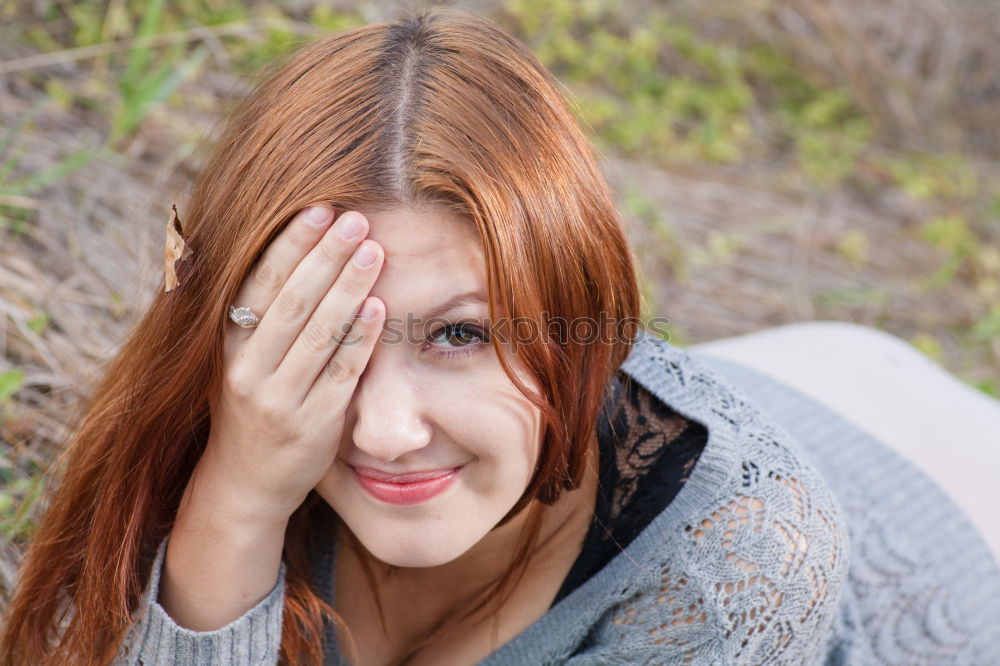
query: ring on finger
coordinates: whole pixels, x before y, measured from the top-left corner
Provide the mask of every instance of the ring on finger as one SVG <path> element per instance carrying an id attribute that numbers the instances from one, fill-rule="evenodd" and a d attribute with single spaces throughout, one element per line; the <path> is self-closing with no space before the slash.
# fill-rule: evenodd
<path id="1" fill-rule="evenodd" d="M 229 309 L 229 318 L 238 325 L 243 328 L 255 328 L 261 321 L 260 317 L 253 312 L 249 307 L 243 306 L 239 307 L 231 305 Z"/>

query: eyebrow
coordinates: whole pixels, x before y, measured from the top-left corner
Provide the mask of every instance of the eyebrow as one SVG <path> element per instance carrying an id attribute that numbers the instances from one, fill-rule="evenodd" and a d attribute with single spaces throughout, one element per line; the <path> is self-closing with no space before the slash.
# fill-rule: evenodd
<path id="1" fill-rule="evenodd" d="M 427 311 L 424 315 L 425 320 L 439 317 L 453 309 L 464 305 L 475 304 L 487 304 L 486 295 L 480 290 L 462 293 L 454 296 L 446 301 Z"/>

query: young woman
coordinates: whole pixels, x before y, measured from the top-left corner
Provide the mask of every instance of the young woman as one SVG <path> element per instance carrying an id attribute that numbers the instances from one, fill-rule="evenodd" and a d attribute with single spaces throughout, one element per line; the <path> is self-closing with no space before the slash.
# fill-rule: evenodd
<path id="1" fill-rule="evenodd" d="M 608 189 L 555 81 L 523 46 L 483 18 L 437 9 L 410 20 L 363 27 L 319 39 L 278 64 L 238 109 L 184 211 L 185 235 L 194 255 L 182 262 L 179 287 L 158 297 L 114 360 L 87 407 L 5 619 L 1 653 L 6 664 L 125 663 L 550 664 L 996 662 L 1000 646 L 986 630 L 1000 612 L 1000 573 L 974 529 L 934 486 L 814 403 L 789 390 L 780 403 L 810 416 L 796 437 L 707 363 L 636 326 L 640 302 L 630 252 Z"/>

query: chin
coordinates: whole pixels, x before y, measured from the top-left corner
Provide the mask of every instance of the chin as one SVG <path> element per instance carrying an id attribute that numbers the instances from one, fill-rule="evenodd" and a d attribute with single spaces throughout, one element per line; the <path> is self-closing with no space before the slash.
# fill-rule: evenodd
<path id="1" fill-rule="evenodd" d="M 406 530 L 402 533 L 391 529 L 384 525 L 377 535 L 365 530 L 352 530 L 360 542 L 374 557 L 388 565 L 411 568 L 428 568 L 446 564 L 456 559 L 468 551 L 476 543 L 456 539 L 454 534 L 446 535 L 452 538 L 435 538 L 432 530 Z"/>

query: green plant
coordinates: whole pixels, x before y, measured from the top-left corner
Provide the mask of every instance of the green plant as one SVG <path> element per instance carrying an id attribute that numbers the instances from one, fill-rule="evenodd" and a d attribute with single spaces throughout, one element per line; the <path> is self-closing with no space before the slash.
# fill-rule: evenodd
<path id="1" fill-rule="evenodd" d="M 31 318 L 27 323 L 27 326 L 37 335 L 41 335 L 47 328 L 50 322 L 48 314 L 42 311 Z"/>
<path id="2" fill-rule="evenodd" d="M 166 54 L 154 61 L 151 47 L 135 45 L 127 52 L 125 69 L 117 80 L 120 95 L 114 107 L 108 139 L 108 145 L 116 146 L 137 127 L 155 105 L 165 100 L 201 63 L 209 54 L 208 48 L 201 44 L 185 57 L 186 44 L 177 40 L 168 47 Z M 153 36 L 160 31 L 164 5 L 164 0 L 149 0 L 135 36 L 139 40 Z"/>
<path id="3" fill-rule="evenodd" d="M 653 239 L 656 243 L 656 255 L 668 262 L 673 273 L 674 279 L 681 283 L 686 282 L 689 276 L 687 258 L 679 238 L 671 227 L 662 207 L 654 203 L 633 185 L 626 185 L 622 201 L 622 205 L 625 210 L 653 233 Z"/>
<path id="4" fill-rule="evenodd" d="M 972 381 L 966 380 L 966 383 L 992 397 L 1000 399 L 1000 383 L 994 380 L 990 380 Z"/>
<path id="5" fill-rule="evenodd" d="M 891 294 L 887 289 L 869 286 L 858 286 L 836 289 L 819 291 L 814 296 L 814 302 L 819 305 L 834 306 L 884 306 Z"/>
<path id="6" fill-rule="evenodd" d="M 16 235 L 23 233 L 31 208 L 27 198 L 84 166 L 102 151 L 96 148 L 88 147 L 79 149 L 62 158 L 59 162 L 37 173 L 21 177 L 12 177 L 14 172 L 24 155 L 24 149 L 17 146 L 17 138 L 53 100 L 44 98 L 38 102 L 17 122 L 11 125 L 0 140 L 0 219 Z"/>
<path id="7" fill-rule="evenodd" d="M 959 154 L 904 153 L 883 157 L 881 162 L 891 176 L 895 184 L 913 197 L 920 199 L 968 199 L 975 195 L 979 188 L 978 178 L 975 170 L 965 157 Z"/>
<path id="8" fill-rule="evenodd" d="M 797 160 L 804 174 L 816 184 L 822 186 L 833 186 L 851 175 L 859 158 L 872 140 L 872 124 L 852 102 L 846 92 L 840 88 L 820 86 L 809 80 L 800 67 L 789 55 L 770 44 L 756 44 L 745 50 L 747 76 L 753 81 L 761 99 L 769 100 L 763 105 L 770 109 L 777 134 L 774 141 L 787 143 L 794 147 Z"/>
<path id="9" fill-rule="evenodd" d="M 917 349 L 935 361 L 940 362 L 943 356 L 943 348 L 941 343 L 937 337 L 925 332 L 919 332 L 911 338 L 909 342 Z"/>
<path id="10" fill-rule="evenodd" d="M 661 10 L 636 18 L 621 0 L 598 2 L 583 0 L 555 0 L 545 4 L 522 0 L 508 0 L 503 6 L 503 20 L 529 44 L 538 57 L 579 95 L 578 113 L 602 149 L 614 149 L 632 155 L 672 161 L 705 160 L 727 162 L 739 159 L 752 136 L 745 113 L 753 97 L 743 77 L 737 50 L 725 45 L 714 45 L 697 37 L 689 26 L 668 19 Z"/>
<path id="11" fill-rule="evenodd" d="M 993 305 L 987 313 L 972 326 L 971 331 L 971 337 L 974 342 L 985 342 L 993 340 L 1000 340 L 1000 305 Z"/>
<path id="12" fill-rule="evenodd" d="M 975 235 L 970 229 L 964 217 L 957 215 L 950 215 L 933 219 L 923 225 L 921 232 L 921 237 L 934 246 L 943 249 L 947 254 L 945 260 L 929 279 L 926 285 L 932 288 L 942 288 L 948 285 L 954 277 L 958 269 L 969 255 L 978 247 L 978 240 Z"/>
<path id="13" fill-rule="evenodd" d="M 853 229 L 843 233 L 836 241 L 836 250 L 839 255 L 852 264 L 862 266 L 868 262 L 870 247 L 868 236 L 860 229 Z"/>
<path id="14" fill-rule="evenodd" d="M 25 375 L 24 371 L 19 369 L 11 369 L 0 374 L 0 404 L 5 403 L 15 393 L 21 388 Z"/>
<path id="15" fill-rule="evenodd" d="M 44 476 L 41 471 L 29 476 L 14 476 L 14 470 L 8 467 L 0 467 L 0 536 L 8 541 L 22 541 L 28 539 L 35 529 L 33 508 L 40 498 L 44 483 Z"/>
<path id="16" fill-rule="evenodd" d="M 767 124 L 772 149 L 792 148 L 804 175 L 818 185 L 831 186 L 850 176 L 872 138 L 870 123 L 842 89 L 812 84 L 792 57 L 770 44 L 732 42 L 706 37 L 659 5 L 649 9 L 636 8 L 619 0 L 553 0 L 544 4 L 525 0 L 507 0 L 502 7 L 507 25 L 531 46 L 537 55 L 578 97 L 577 112 L 601 149 L 666 163 L 713 162 L 738 162 L 754 151 L 765 149 L 751 130 L 751 117 Z"/>

